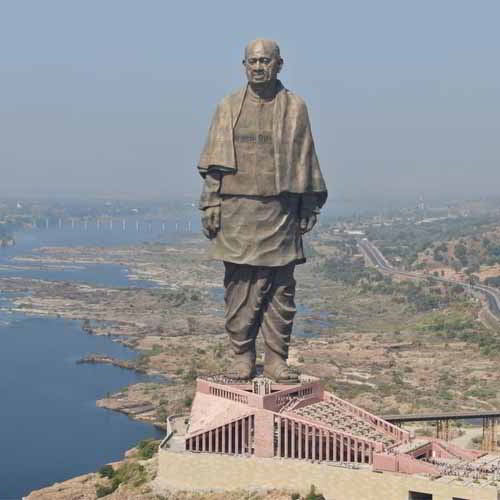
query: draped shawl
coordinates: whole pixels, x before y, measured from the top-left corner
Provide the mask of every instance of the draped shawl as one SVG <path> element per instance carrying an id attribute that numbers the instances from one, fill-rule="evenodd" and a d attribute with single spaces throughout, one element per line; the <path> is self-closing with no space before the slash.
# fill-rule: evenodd
<path id="1" fill-rule="evenodd" d="M 273 119 L 273 138 L 277 193 L 312 194 L 317 195 L 318 208 L 323 205 L 327 197 L 327 189 L 319 165 L 315 149 L 306 105 L 302 99 L 288 90 L 278 81 L 278 90 L 274 100 Z M 218 105 L 212 120 L 208 135 L 198 166 L 200 174 L 205 177 L 209 170 L 215 169 L 225 174 L 237 174 L 237 166 L 234 142 L 234 130 L 248 90 L 248 86 L 224 98 Z"/>

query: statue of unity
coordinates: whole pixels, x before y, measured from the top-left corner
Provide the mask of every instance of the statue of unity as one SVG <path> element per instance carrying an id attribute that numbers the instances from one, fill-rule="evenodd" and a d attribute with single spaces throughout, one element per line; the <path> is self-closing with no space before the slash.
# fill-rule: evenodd
<path id="1" fill-rule="evenodd" d="M 283 66 L 279 45 L 273 40 L 258 39 L 249 43 L 245 50 L 243 63 L 248 83 L 244 88 L 225 97 L 217 106 L 197 168 L 204 181 L 199 207 L 201 211 L 203 231 L 206 237 L 215 241 L 211 257 L 223 261 L 225 268 L 225 324 L 234 353 L 234 359 L 226 374 L 233 379 L 250 379 L 256 374 L 256 337 L 261 331 L 265 344 L 264 375 L 279 383 L 296 382 L 298 376 L 287 364 L 293 321 L 296 311 L 294 299 L 296 283 L 294 277 L 295 266 L 305 262 L 302 237 L 314 227 L 320 210 L 327 198 L 327 191 L 316 154 L 306 105 L 302 99 L 284 87 L 277 77 Z"/>

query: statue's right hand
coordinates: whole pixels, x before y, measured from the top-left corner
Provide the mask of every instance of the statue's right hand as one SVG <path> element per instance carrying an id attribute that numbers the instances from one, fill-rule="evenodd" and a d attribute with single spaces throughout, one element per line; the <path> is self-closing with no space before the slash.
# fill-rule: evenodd
<path id="1" fill-rule="evenodd" d="M 217 234 L 220 228 L 220 206 L 215 206 L 206 208 L 203 212 L 201 220 L 204 235 L 209 239 L 213 239 Z"/>

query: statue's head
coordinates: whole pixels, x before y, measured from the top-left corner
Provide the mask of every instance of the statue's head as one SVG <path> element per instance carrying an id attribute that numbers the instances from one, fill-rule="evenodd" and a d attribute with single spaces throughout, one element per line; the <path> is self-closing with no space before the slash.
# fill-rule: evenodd
<path id="1" fill-rule="evenodd" d="M 265 86 L 276 80 L 277 76 L 283 65 L 283 60 L 280 56 L 280 50 L 278 45 L 274 40 L 260 39 L 256 39 L 248 44 L 245 50 L 245 57 L 243 61 L 248 82 L 253 85 L 261 85 Z"/>

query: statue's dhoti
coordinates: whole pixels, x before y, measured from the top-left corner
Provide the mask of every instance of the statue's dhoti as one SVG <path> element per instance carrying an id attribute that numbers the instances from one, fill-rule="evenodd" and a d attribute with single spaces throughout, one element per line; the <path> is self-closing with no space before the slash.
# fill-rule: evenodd
<path id="1" fill-rule="evenodd" d="M 287 359 L 293 322 L 296 311 L 294 299 L 295 291 L 295 280 L 293 276 L 295 263 L 276 267 L 252 266 L 225 262 L 225 276 L 224 280 L 226 312 L 226 327 L 235 354 L 252 353 L 255 360 L 255 342 L 258 331 L 262 332 L 266 348 L 266 367 L 268 357 L 273 359 L 273 355 L 280 359 Z"/>

